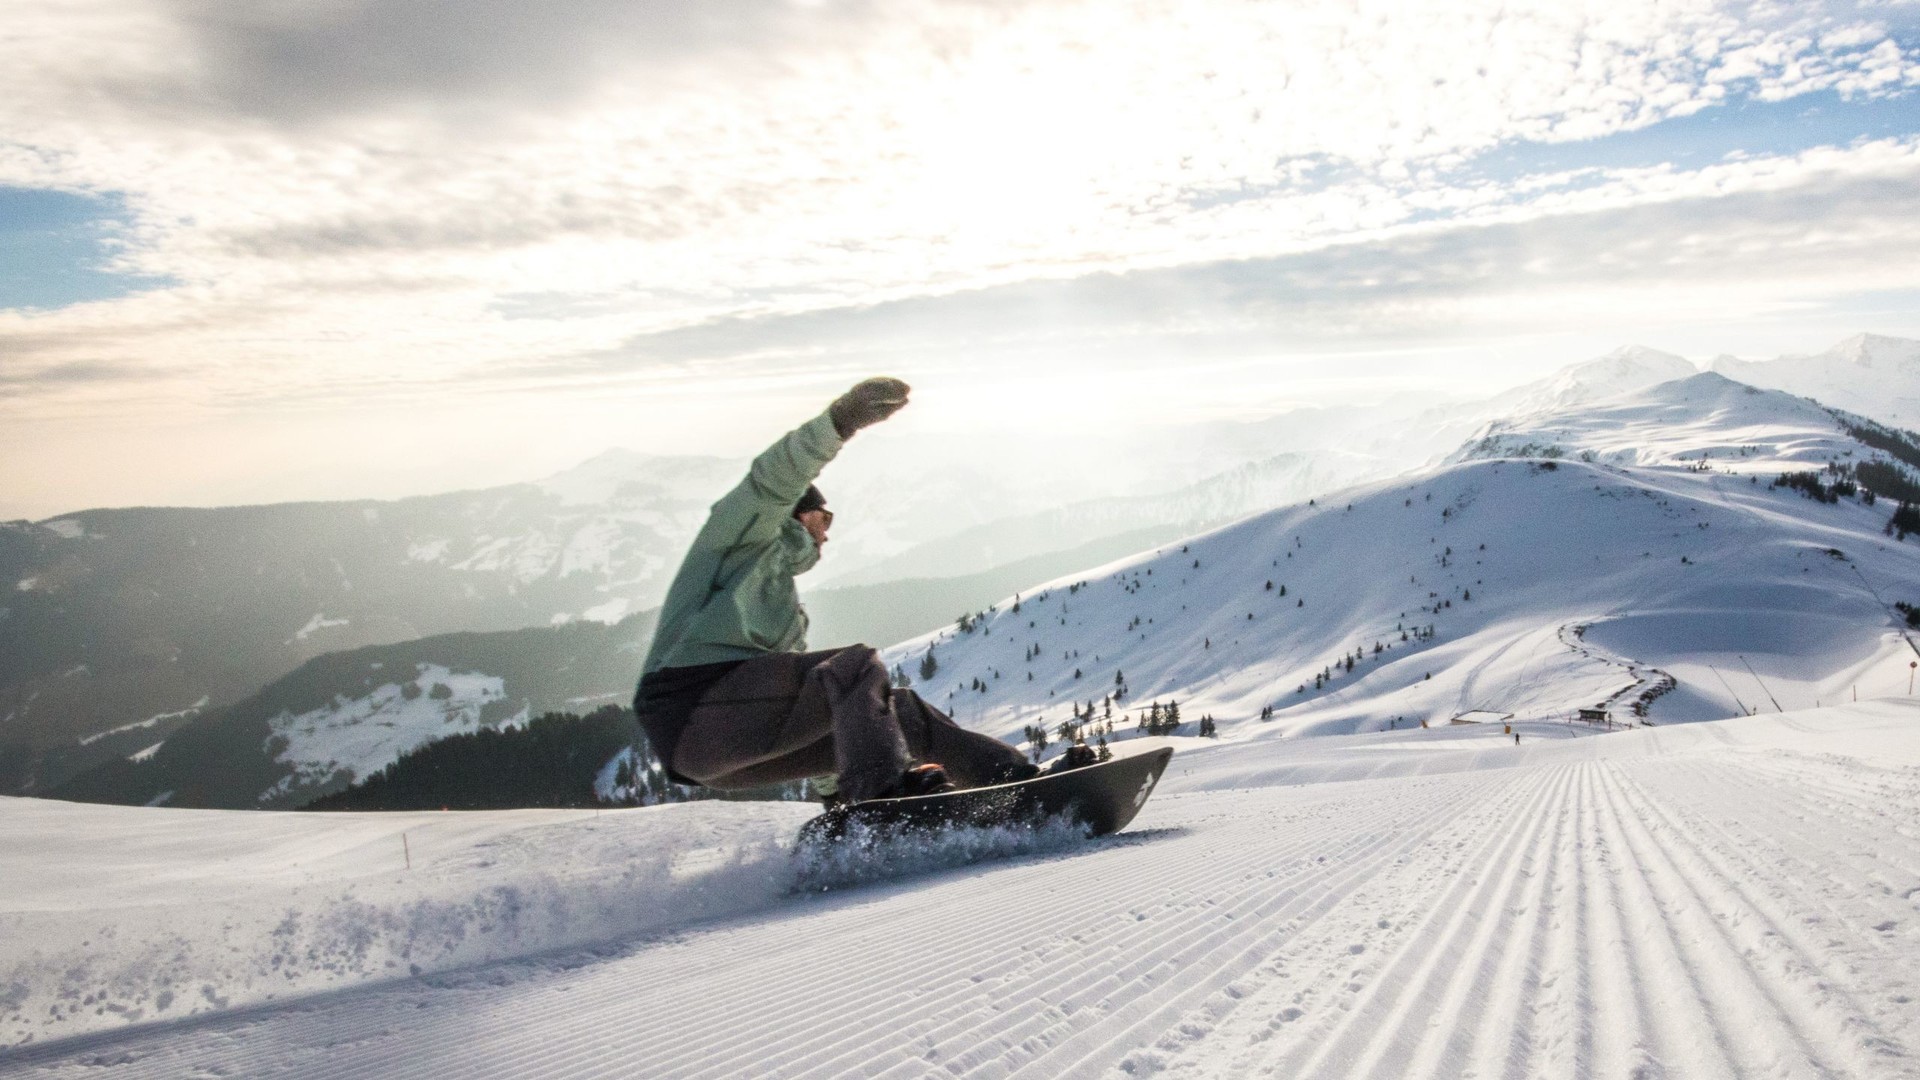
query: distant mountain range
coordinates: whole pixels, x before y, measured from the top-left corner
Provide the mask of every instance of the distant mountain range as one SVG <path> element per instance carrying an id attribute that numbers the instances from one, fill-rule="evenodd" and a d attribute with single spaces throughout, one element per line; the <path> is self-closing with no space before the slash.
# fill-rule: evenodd
<path id="1" fill-rule="evenodd" d="M 170 743 L 175 731 L 261 723 L 258 701 L 286 698 L 283 676 L 349 702 L 362 700 L 367 671 L 329 666 L 343 650 L 367 663 L 460 674 L 437 639 L 460 632 L 501 635 L 499 649 L 552 659 L 563 637 L 572 666 L 548 678 L 528 668 L 478 701 L 473 723 L 502 723 L 508 698 L 541 709 L 630 688 L 646 618 L 710 500 L 737 480 L 743 462 L 709 458 L 659 458 L 614 451 L 540 483 L 385 502 L 310 503 L 208 510 L 94 510 L 36 523 L 0 523 L 0 580 L 14 583 L 0 603 L 0 793 L 44 793 L 96 766 L 137 783 L 109 786 L 115 799 L 144 801 L 168 789 L 148 781 L 192 756 Z M 850 452 L 830 476 L 830 497 L 843 512 L 830 562 L 806 579 L 817 644 L 900 641 L 1039 582 L 1282 505 L 1379 480 L 1492 438 L 1514 453 L 1529 416 L 1579 416 L 1582 408 L 1695 373 L 1689 361 L 1645 348 L 1626 348 L 1485 401 L 1425 408 L 1405 402 L 1366 408 L 1304 411 L 1255 423 L 1158 431 L 1173 442 L 1154 476 L 1174 485 L 1154 493 L 1073 498 L 1038 467 L 1008 481 L 1003 499 L 992 475 L 923 465 L 928 474 L 910 483 L 910 455 Z M 1920 343 L 1861 336 L 1818 356 L 1751 365 L 1798 387 L 1814 379 L 1833 401 L 1884 421 L 1911 369 Z M 372 760 L 318 774 L 326 760 L 268 756 L 221 798 L 258 798 L 252 779 L 300 774 L 299 791 L 318 790 Z M 1606 454 L 1633 445 L 1673 446 L 1660 417 L 1606 445 L 1597 433 L 1580 447 Z M 193 786 L 174 784 L 176 804 L 193 799 Z M 1731 435 L 1717 429 L 1704 444 L 1709 452 Z M 961 460 L 964 446 L 939 451 Z"/>
<path id="2" fill-rule="evenodd" d="M 1808 355 L 1790 355 L 1767 361 L 1748 361 L 1724 355 L 1711 361 L 1710 370 L 1741 382 L 1806 397 L 1888 424 L 1909 429 L 1920 427 L 1920 341 L 1869 334 L 1851 336 L 1824 352 Z"/>
<path id="3" fill-rule="evenodd" d="M 549 482 L 409 499 L 208 509 L 146 508 L 86 511 L 39 523 L 0 523 L 0 580 L 11 583 L 0 603 L 0 793 L 34 792 L 94 762 L 152 742 L 198 712 L 234 702 L 312 658 L 340 650 L 461 631 L 499 631 L 584 619 L 611 624 L 654 601 L 715 492 L 733 482 L 738 466 L 713 459 L 640 459 L 629 455 L 597 460 Z"/>
<path id="4" fill-rule="evenodd" d="M 189 712 L 94 739 L 86 748 L 93 756 L 39 792 L 55 797 L 100 802 L 225 808 L 296 807 L 338 791 L 420 746 L 454 735 L 525 723 L 547 712 L 582 713 L 630 700 L 651 635 L 656 612 L 648 610 L 611 625 L 592 621 L 485 633 L 463 632 L 330 653 L 313 659 L 236 703 Z M 1126 534 L 972 576 L 821 590 L 806 594 L 813 644 L 823 647 L 863 641 L 878 645 L 920 633 L 1036 579 L 1126 554 L 1152 539 Z"/>

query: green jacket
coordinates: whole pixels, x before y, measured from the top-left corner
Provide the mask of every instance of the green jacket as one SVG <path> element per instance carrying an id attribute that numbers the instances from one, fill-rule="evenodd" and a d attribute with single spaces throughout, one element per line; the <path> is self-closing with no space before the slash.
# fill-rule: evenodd
<path id="1" fill-rule="evenodd" d="M 804 651 L 808 619 L 799 602 L 794 577 L 818 562 L 819 550 L 791 511 L 807 488 L 845 444 L 825 412 L 784 436 L 755 459 L 743 481 L 714 504 L 668 590 L 643 672 L 746 659 L 770 653 Z"/>

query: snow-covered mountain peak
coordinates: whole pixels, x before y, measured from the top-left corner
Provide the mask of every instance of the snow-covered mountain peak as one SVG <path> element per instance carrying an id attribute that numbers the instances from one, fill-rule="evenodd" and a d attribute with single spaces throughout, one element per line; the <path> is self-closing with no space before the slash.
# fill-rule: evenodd
<path id="1" fill-rule="evenodd" d="M 1846 338 L 1817 357 L 1848 364 L 1865 369 L 1875 369 L 1908 375 L 1920 374 L 1920 341 L 1863 333 Z"/>
<path id="2" fill-rule="evenodd" d="M 1655 466 L 1692 465 L 1709 460 L 1741 473 L 1818 467 L 1850 451 L 1853 445 L 1828 409 L 1784 392 L 1757 388 L 1709 370 L 1580 407 L 1495 421 L 1454 456 L 1453 460 L 1505 457 L 1568 457 L 1620 465 Z"/>
<path id="3" fill-rule="evenodd" d="M 1790 354 L 1766 361 L 1750 361 L 1731 356 L 1715 357 L 1709 370 L 1752 385 L 1781 390 L 1865 416 L 1881 423 L 1908 428 L 1920 427 L 1920 340 L 1861 333 L 1848 338 L 1817 354 Z"/>
<path id="4" fill-rule="evenodd" d="M 1605 399 L 1652 385 L 1692 375 L 1699 369 L 1683 357 L 1642 346 L 1629 344 L 1599 357 L 1567 366 L 1544 379 L 1517 389 L 1497 400 L 1506 413 L 1514 415 L 1567 408 Z"/>

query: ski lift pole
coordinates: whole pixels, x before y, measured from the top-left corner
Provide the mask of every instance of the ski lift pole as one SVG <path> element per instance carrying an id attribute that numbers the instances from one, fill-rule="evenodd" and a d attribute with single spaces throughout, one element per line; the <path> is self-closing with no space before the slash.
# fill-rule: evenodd
<path id="1" fill-rule="evenodd" d="M 1857 565 L 1849 562 L 1850 567 L 1875 599 L 1891 617 L 1894 610 L 1874 588 Z M 1899 632 L 1916 656 L 1920 658 L 1920 644 L 1916 644 L 1912 636 L 1906 629 L 1902 628 Z M 1913 668 L 1920 665 L 1920 660 L 1910 663 L 1910 697 L 1912 692 L 1912 680 L 1911 673 Z M 1900 618 L 1899 622 L 1905 623 L 1905 618 Z"/>
<path id="2" fill-rule="evenodd" d="M 1718 670 L 1709 664 L 1709 669 L 1728 691 L 1743 715 L 1752 715 L 1752 711 L 1748 708 Z"/>
<path id="3" fill-rule="evenodd" d="M 1743 654 L 1736 654 L 1742 663 L 1753 676 L 1776 708 L 1776 712 L 1784 712 L 1777 700 L 1745 658 Z"/>

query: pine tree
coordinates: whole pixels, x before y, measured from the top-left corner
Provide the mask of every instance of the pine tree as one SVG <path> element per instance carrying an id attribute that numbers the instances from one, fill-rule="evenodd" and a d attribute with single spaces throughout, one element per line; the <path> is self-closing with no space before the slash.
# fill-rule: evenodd
<path id="1" fill-rule="evenodd" d="M 1036 761 L 1049 743 L 1048 729 L 1043 724 L 1030 724 L 1023 727 L 1026 740 L 1032 747 Z"/>
<path id="2" fill-rule="evenodd" d="M 1902 499 L 1885 527 L 1885 532 L 1890 535 L 1896 535 L 1896 539 L 1903 540 L 1909 533 L 1920 532 L 1920 510 L 1912 503 Z"/>
<path id="3" fill-rule="evenodd" d="M 933 648 L 930 644 L 919 666 L 919 674 L 922 681 L 929 682 L 939 670 L 939 666 Z"/>

